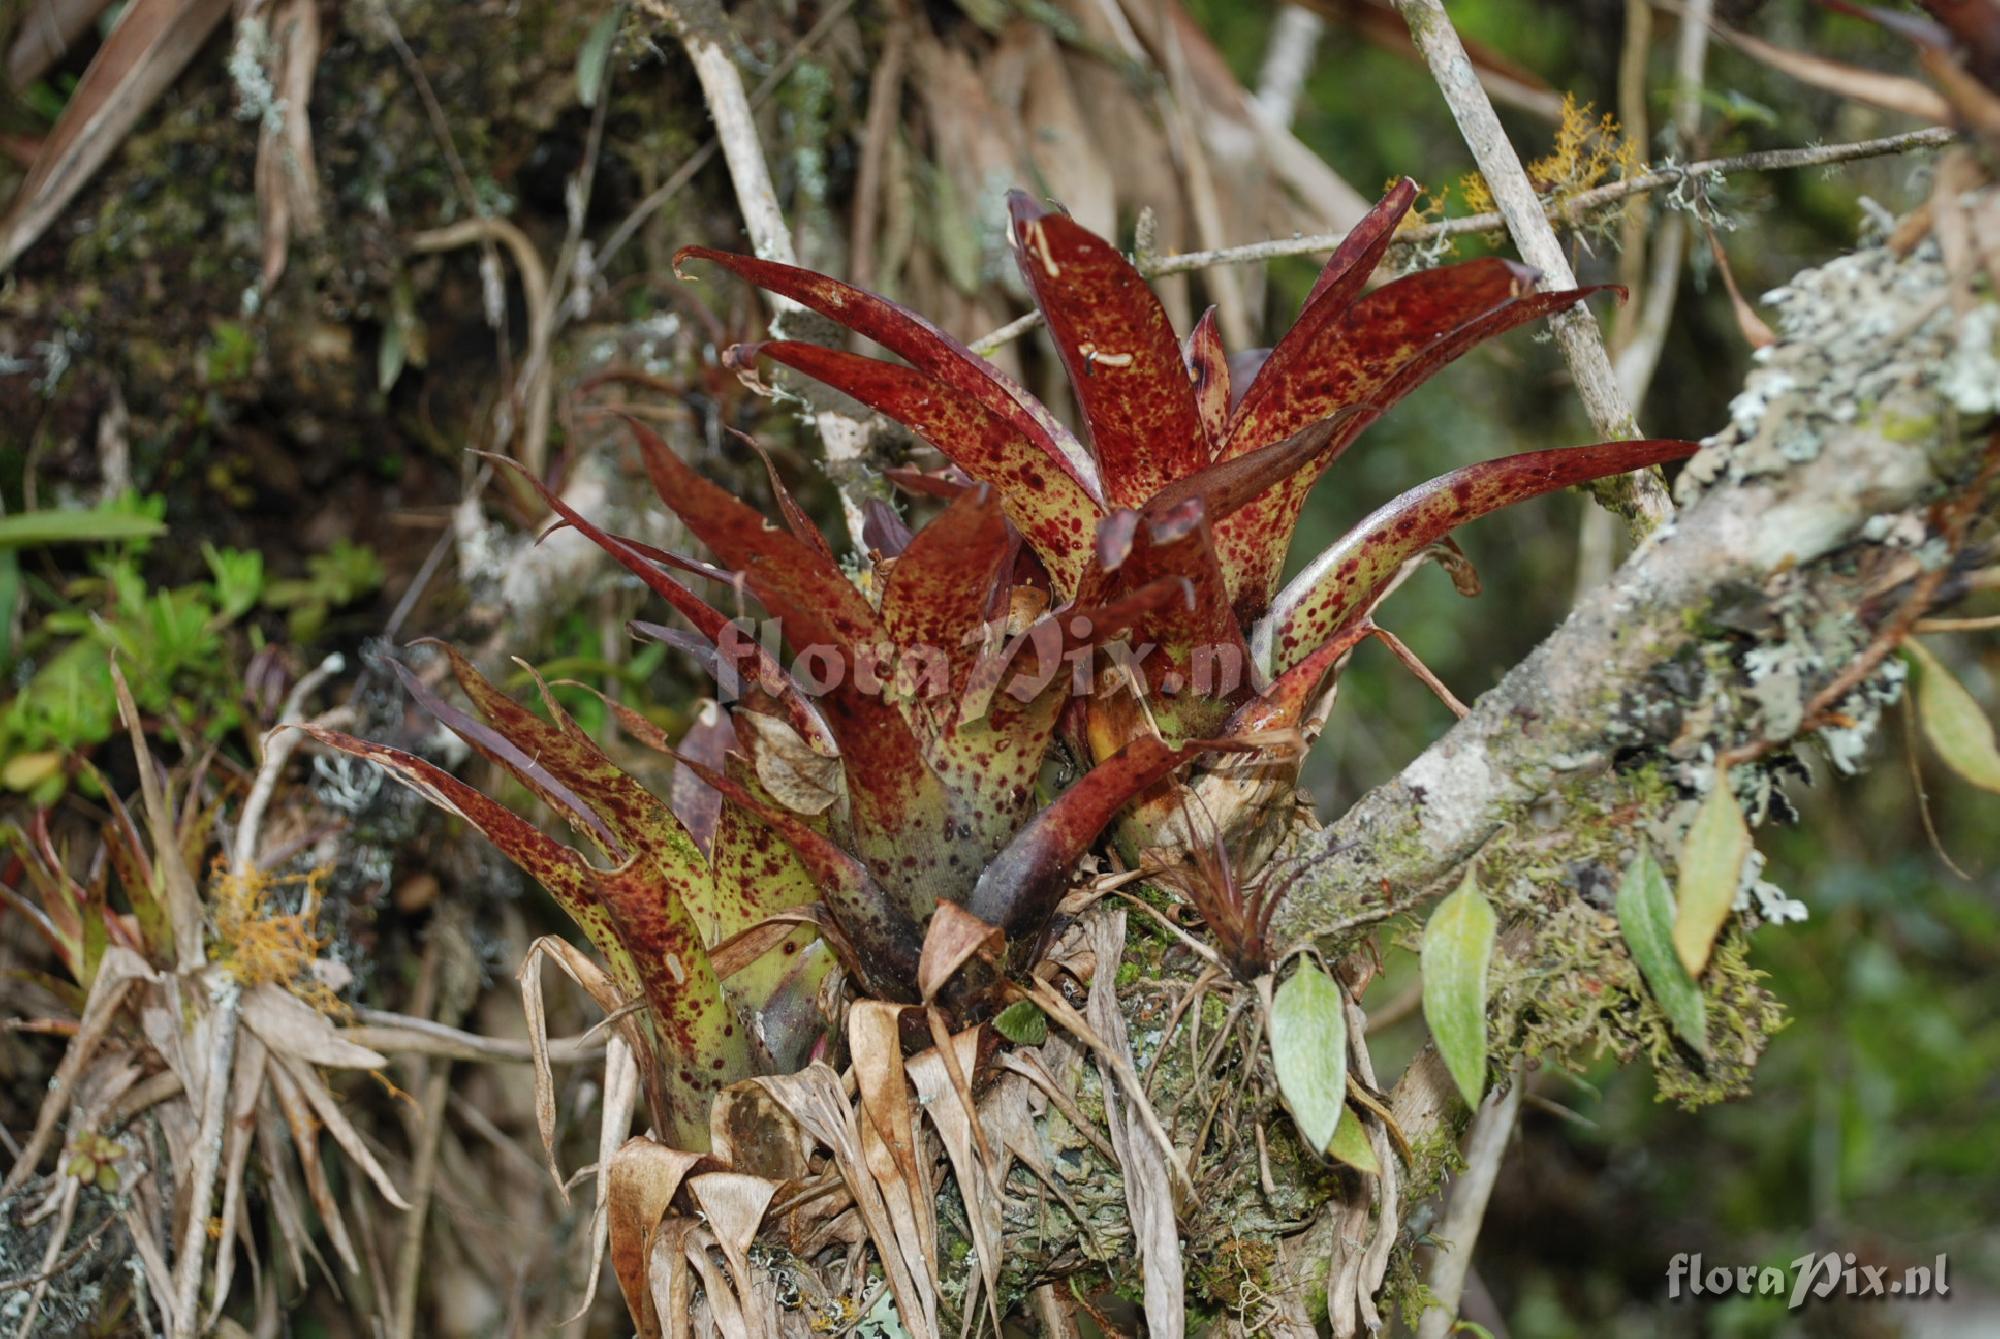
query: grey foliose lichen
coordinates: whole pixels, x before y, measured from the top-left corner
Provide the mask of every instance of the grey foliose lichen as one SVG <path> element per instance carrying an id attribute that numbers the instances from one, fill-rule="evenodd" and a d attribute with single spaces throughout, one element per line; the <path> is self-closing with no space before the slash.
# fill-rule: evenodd
<path id="1" fill-rule="evenodd" d="M 1756 365 L 1733 401 L 1729 426 L 1706 440 L 1677 481 L 1676 494 L 1685 506 L 1718 481 L 1735 482 L 1773 475 L 1818 457 L 1828 436 L 1858 423 L 1904 441 L 1935 434 L 1947 412 L 1990 413 L 2000 398 L 2000 361 L 1993 350 L 2000 310 L 1988 299 L 1961 317 L 1946 298 L 1951 286 L 1937 242 L 1928 239 L 1904 257 L 1883 245 L 1868 247 L 1804 272 L 1762 300 L 1778 314 L 1779 342 L 1756 352 Z"/>

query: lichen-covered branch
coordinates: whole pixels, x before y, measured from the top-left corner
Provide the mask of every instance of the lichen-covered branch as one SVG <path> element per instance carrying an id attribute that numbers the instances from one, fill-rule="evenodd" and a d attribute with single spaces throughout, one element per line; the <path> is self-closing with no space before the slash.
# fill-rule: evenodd
<path id="1" fill-rule="evenodd" d="M 1733 405 L 1733 422 L 1692 461 L 1679 486 L 1685 509 L 1646 543 L 1606 585 L 1585 597 L 1561 628 L 1478 702 L 1471 715 L 1310 842 L 1309 868 L 1276 916 L 1279 935 L 1309 936 L 1373 905 L 1407 906 L 1477 851 L 1501 826 L 1571 782 L 1611 770 L 1621 751 L 1648 748 L 1674 761 L 1735 746 L 1748 734 L 1788 741 L 1801 724 L 1796 706 L 1869 642 L 1862 603 L 1871 582 L 1903 565 L 1947 560 L 1923 547 L 1931 535 L 1924 506 L 1968 474 L 1969 433 L 1991 414 L 2000 372 L 1993 350 L 1996 308 L 1990 297 L 1961 317 L 1948 300 L 1948 275 L 1933 243 L 1904 260 L 1878 246 L 1801 275 L 1778 295 L 1784 333 Z M 1678 662 L 1703 663 L 1709 616 L 1720 597 L 1759 596 L 1775 624 L 1767 642 L 1717 672 L 1741 675 L 1712 702 L 1719 712 L 1696 739 L 1662 739 L 1663 670 Z M 1810 603 L 1831 615 L 1809 630 L 1786 609 Z M 1840 763 L 1859 742 L 1836 737 L 1828 741 Z M 1703 701 L 1673 709 L 1683 730 Z M 1997 208 L 1990 190 L 1977 207 Z"/>

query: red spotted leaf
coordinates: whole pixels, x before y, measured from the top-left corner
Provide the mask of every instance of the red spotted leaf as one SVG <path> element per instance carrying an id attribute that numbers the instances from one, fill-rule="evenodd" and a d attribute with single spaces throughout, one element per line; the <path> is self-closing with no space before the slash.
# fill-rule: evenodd
<path id="1" fill-rule="evenodd" d="M 1071 462 L 1026 438 L 1016 425 L 921 370 L 810 344 L 775 340 L 739 350 L 739 355 L 766 357 L 822 381 L 910 428 L 969 474 L 999 490 L 1003 509 L 1048 567 L 1060 587 L 1073 592 L 1090 534 L 1104 510 Z M 898 472 L 898 481 L 915 488 L 935 477 Z"/>
<path id="2" fill-rule="evenodd" d="M 564 521 L 602 548 L 686 618 L 730 670 L 728 687 L 750 694 L 769 694 L 781 702 L 788 721 L 803 735 L 828 743 L 825 728 L 812 708 L 800 696 L 775 660 L 726 616 L 660 570 L 659 561 L 674 561 L 666 551 L 632 544 L 599 528 L 511 458 L 491 453 L 480 453 L 516 471 Z"/>
<path id="3" fill-rule="evenodd" d="M 833 551 L 822 531 L 798 503 L 782 479 L 770 454 L 755 438 L 746 433 L 731 429 L 731 434 L 750 447 L 764 464 L 780 512 L 793 536 L 817 551 L 830 562 L 835 562 Z M 629 416 L 625 416 L 628 423 L 637 423 Z"/>
<path id="4" fill-rule="evenodd" d="M 1464 467 L 1410 490 L 1378 509 L 1316 558 L 1279 596 L 1257 634 L 1257 653 L 1273 673 L 1282 674 L 1372 608 L 1375 596 L 1406 562 L 1459 525 L 1500 508 L 1553 490 L 1690 456 L 1697 448 L 1693 442 L 1646 439 L 1523 453 Z"/>
<path id="5" fill-rule="evenodd" d="M 943 384 L 952 398 L 968 401 L 1011 424 L 1017 432 L 1052 457 L 1069 459 L 1087 470 L 1089 462 L 1072 434 L 1053 419 L 1044 406 L 1000 370 L 923 317 L 895 303 L 806 269 L 696 246 L 682 248 L 673 259 L 677 274 L 689 258 L 713 262 L 763 289 L 787 297 L 876 342 Z"/>
<path id="6" fill-rule="evenodd" d="M 1193 393 L 1166 310 L 1137 271 L 1112 245 L 1062 214 L 1047 212 L 1028 195 L 1015 190 L 1008 198 L 1015 256 L 1069 375 L 1109 506 L 1138 506 L 1165 484 L 1200 468 L 1210 456 Z"/>
<path id="7" fill-rule="evenodd" d="M 680 761 L 723 795 L 726 804 L 737 806 L 769 826 L 790 847 L 819 888 L 821 898 L 860 957 L 847 965 L 870 993 L 882 998 L 908 998 L 912 992 L 921 944 L 915 922 L 879 885 L 866 867 L 829 838 L 781 807 L 767 802 L 747 787 L 721 773 L 682 757 Z"/>
<path id="8" fill-rule="evenodd" d="M 1306 497 L 1317 480 L 1368 425 L 1440 369 L 1486 339 L 1572 306 L 1603 288 L 1508 296 L 1508 291 L 1531 280 L 1532 271 L 1495 259 L 1411 275 L 1355 302 L 1328 340 L 1324 378 L 1297 377 L 1289 383 L 1298 394 L 1266 406 L 1257 419 L 1240 413 L 1226 455 L 1246 454 L 1258 437 L 1360 405 L 1361 411 L 1344 420 L 1312 462 L 1216 526 L 1218 549 L 1240 617 L 1247 623 L 1263 611 L 1280 578 L 1289 540 Z M 1455 320 L 1450 295 L 1455 291 L 1464 303 Z"/>
<path id="9" fill-rule="evenodd" d="M 1085 583 L 1086 597 L 1102 601 L 1115 592 L 1174 580 L 1182 584 L 1185 598 L 1151 608 L 1134 621 L 1130 639 L 1155 717 L 1170 738 L 1181 739 L 1203 734 L 1216 727 L 1248 689 L 1250 658 L 1230 603 L 1200 499 L 1191 498 L 1158 515 L 1142 514 L 1129 538 L 1120 533 L 1118 564 L 1112 572 L 1095 567 Z"/>
<path id="10" fill-rule="evenodd" d="M 1206 455 L 1212 457 L 1226 437 L 1229 413 L 1232 407 L 1230 365 L 1222 345 L 1216 307 L 1210 306 L 1182 343 L 1182 356 L 1193 390 L 1199 419 L 1202 425 L 1206 444 Z"/>
<path id="11" fill-rule="evenodd" d="M 1414 180 L 1403 176 L 1347 234 L 1323 268 L 1301 309 L 1302 315 L 1312 312 L 1323 300 L 1341 309 L 1352 303 L 1388 251 L 1394 235 L 1415 200 L 1418 189 Z"/>
<path id="12" fill-rule="evenodd" d="M 690 1148 L 706 1148 L 708 1106 L 719 1087 L 751 1073 L 749 1049 L 723 998 L 698 935 L 679 898 L 654 875 L 649 863 L 640 856 L 609 872 L 597 868 L 502 805 L 420 757 L 309 724 L 300 728 L 328 746 L 377 764 L 432 803 L 468 823 L 551 894 L 609 964 L 613 979 L 627 996 L 644 998 L 653 1010 L 667 1076 L 659 1116 L 671 1125 L 674 1138 Z"/>
<path id="13" fill-rule="evenodd" d="M 839 677 L 819 703 L 836 739 L 847 775 L 856 841 L 878 878 L 899 890 L 914 913 L 924 914 L 936 895 L 926 876 L 940 864 L 948 841 L 945 796 L 903 714 L 864 670 L 879 663 L 879 652 L 888 642 L 880 617 L 864 596 L 832 562 L 689 468 L 657 435 L 633 423 L 655 489 L 703 543 L 738 570 L 766 608 L 783 621 L 786 638 L 797 652 L 823 647 L 838 659 Z"/>

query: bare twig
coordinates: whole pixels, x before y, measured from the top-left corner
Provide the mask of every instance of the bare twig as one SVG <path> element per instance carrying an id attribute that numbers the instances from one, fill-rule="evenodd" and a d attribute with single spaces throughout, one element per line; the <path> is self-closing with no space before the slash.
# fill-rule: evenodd
<path id="1" fill-rule="evenodd" d="M 1615 364 L 1617 383 L 1626 400 L 1635 410 L 1643 401 L 1658 366 L 1678 292 L 1681 267 L 1685 259 L 1690 222 L 1685 213 L 1671 209 L 1662 217 L 1653 237 L 1650 269 L 1638 316 L 1632 321 L 1630 337 L 1622 342 Z M 1698 130 L 1713 0 L 1689 0 L 1680 29 L 1676 65 L 1671 149 L 1676 154 L 1692 152 Z"/>
<path id="2" fill-rule="evenodd" d="M 731 37 L 727 21 L 715 0 L 641 0 L 642 7 L 667 23 L 685 48 L 702 88 L 754 252 L 761 259 L 796 265 L 791 234 L 778 202 L 748 96 L 735 61 L 722 44 Z M 828 470 L 838 489 L 850 537 L 857 547 L 863 545 L 864 466 L 871 434 L 863 421 L 823 407 L 814 415 L 822 440 Z M 772 334 L 782 339 L 799 305 L 788 299 L 773 296 Z M 851 0 L 836 7 L 844 12 Z"/>
<path id="3" fill-rule="evenodd" d="M 241 1014 L 241 988 L 234 982 L 218 977 L 212 1005 L 215 1011 L 212 1035 L 206 1039 L 208 1067 L 203 1086 L 201 1119 L 189 1177 L 191 1192 L 179 1250 L 174 1261 L 173 1334 L 193 1336 L 198 1325 L 201 1275 L 209 1236 L 210 1216 L 222 1148 L 224 1118 L 229 1107 L 230 1081 Z M 218 1249 L 233 1249 L 233 1243 L 223 1242 Z"/>
<path id="4" fill-rule="evenodd" d="M 1566 253 L 1450 21 L 1441 0 L 1396 0 L 1396 5 L 1423 54 L 1523 258 L 1557 289 L 1573 288 L 1577 284 Z M 1609 440 L 1639 436 L 1635 416 L 1620 388 L 1594 315 L 1580 304 L 1554 316 L 1550 323 L 1596 433 Z M 1672 514 L 1672 503 L 1657 475 L 1647 470 L 1598 482 L 1591 491 L 1608 507 L 1628 516 L 1639 533 L 1655 528 Z"/>
<path id="5" fill-rule="evenodd" d="M 231 868 L 238 877 L 247 877 L 257 869 L 258 846 L 263 819 L 285 765 L 303 735 L 293 727 L 306 699 L 327 679 L 343 671 L 346 660 L 336 652 L 299 678 L 284 700 L 278 713 L 278 723 L 266 737 L 265 751 L 250 792 L 242 810 L 232 846 Z"/>
<path id="6" fill-rule="evenodd" d="M 1442 1241 L 1433 1260 L 1428 1286 L 1435 1303 L 1419 1320 L 1418 1339 L 1444 1339 L 1454 1326 L 1475 1241 L 1501 1163 L 1515 1125 L 1524 1087 L 1524 1076 L 1518 1063 L 1505 1089 L 1489 1093 L 1468 1134 L 1464 1150 L 1466 1166 L 1453 1183 L 1448 1209 L 1437 1235 Z"/>
<path id="7" fill-rule="evenodd" d="M 1551 225 L 1576 226 L 1605 206 L 1691 180 L 1752 172 L 1824 167 L 1907 152 L 1945 148 L 1957 138 L 1954 131 L 1933 128 L 1858 142 L 1763 151 L 1684 164 L 1666 164 L 1638 175 L 1549 202 L 1545 214 Z M 1150 278 L 1224 266 L 1331 253 L 1345 240 L 1345 232 L 1277 238 L 1225 248 L 1186 252 L 1157 257 L 1139 267 Z M 1499 212 L 1487 212 L 1402 229 L 1395 235 L 1401 244 L 1419 246 L 1442 239 L 1491 233 L 1507 225 Z M 1039 312 L 1031 312 L 973 341 L 974 350 L 987 354 L 1041 325 Z"/>
<path id="8" fill-rule="evenodd" d="M 1260 112 L 1276 125 L 1289 126 L 1292 122 L 1298 97 L 1312 66 L 1326 23 L 1320 15 L 1300 4 L 1285 4 L 1273 21 L 1254 97 Z"/>
<path id="9" fill-rule="evenodd" d="M 528 1063 L 535 1057 L 528 1042 L 481 1036 L 423 1018 L 363 1007 L 356 1012 L 362 1024 L 342 1030 L 342 1038 L 355 1044 L 386 1053 L 430 1056 L 458 1061 Z M 587 1062 L 603 1055 L 604 1041 L 600 1034 L 550 1040 L 546 1054 L 552 1064 Z"/>

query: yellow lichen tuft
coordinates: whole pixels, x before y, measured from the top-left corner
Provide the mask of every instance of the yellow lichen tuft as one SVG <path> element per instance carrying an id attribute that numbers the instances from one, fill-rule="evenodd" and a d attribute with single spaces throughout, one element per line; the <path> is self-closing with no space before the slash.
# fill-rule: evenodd
<path id="1" fill-rule="evenodd" d="M 1608 177 L 1623 179 L 1645 169 L 1638 142 L 1624 136 L 1618 120 L 1608 112 L 1599 117 L 1592 102 L 1579 103 L 1572 94 L 1565 94 L 1559 126 L 1550 153 L 1527 164 L 1525 170 L 1537 192 L 1559 203 L 1603 183 Z M 1477 214 L 1496 209 L 1490 190 L 1481 173 L 1470 173 L 1460 179 L 1460 191 L 1468 211 Z"/>
<path id="2" fill-rule="evenodd" d="M 279 985 L 321 1013 L 344 1018 L 348 1009 L 313 967 L 329 942 L 316 931 L 324 884 L 332 866 L 321 866 L 299 875 L 272 875 L 262 871 L 232 872 L 218 859 L 212 872 L 210 898 L 215 957 L 219 965 L 245 989 L 266 983 Z M 298 889 L 298 911 L 280 911 L 274 900 L 274 893 Z"/>

